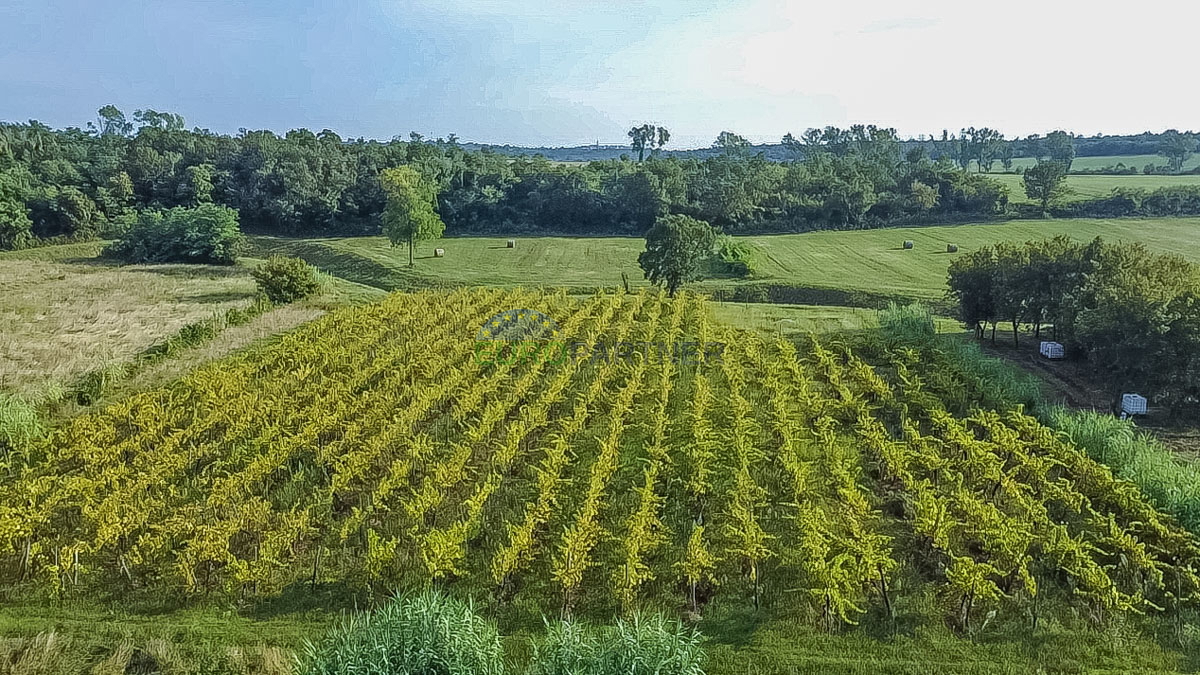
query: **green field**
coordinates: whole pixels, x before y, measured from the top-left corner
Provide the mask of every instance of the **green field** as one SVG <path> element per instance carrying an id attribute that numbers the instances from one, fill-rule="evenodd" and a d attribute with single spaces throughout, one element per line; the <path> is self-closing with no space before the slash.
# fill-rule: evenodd
<path id="1" fill-rule="evenodd" d="M 1114 156 L 1076 157 L 1072 163 L 1072 170 L 1100 169 L 1119 164 L 1123 164 L 1128 167 L 1134 167 L 1140 172 L 1148 163 L 1157 166 L 1166 165 L 1167 159 L 1159 155 L 1147 154 L 1146 155 Z M 1026 168 L 1035 164 L 1037 160 L 1029 157 L 1015 158 L 1012 163 L 1013 169 Z M 1200 166 L 1200 155 L 1194 155 L 1182 165 L 1185 171 Z M 998 161 L 993 167 L 993 171 L 999 171 L 1003 169 Z"/>
<path id="2" fill-rule="evenodd" d="M 1163 187 L 1181 185 L 1200 186 L 1200 175 L 1185 175 L 1179 176 L 1165 175 L 1099 176 L 1073 175 L 1067 177 L 1067 184 L 1071 191 L 1068 201 L 1079 201 L 1100 198 L 1108 195 L 1116 188 L 1122 188 L 1152 190 Z M 1014 203 L 1030 203 L 1022 187 L 1022 176 L 1015 174 L 990 174 L 989 177 L 1008 187 L 1010 191 L 1010 201 Z"/>
<path id="3" fill-rule="evenodd" d="M 943 297 L 947 267 L 954 256 L 945 252 L 947 243 L 957 244 L 964 250 L 1001 241 L 1022 241 L 1065 234 L 1084 241 L 1100 235 L 1110 241 L 1140 241 L 1154 249 L 1200 259 L 1200 218 L 1120 219 L 1022 220 L 983 224 L 847 231 L 745 237 L 758 252 L 759 275 L 750 281 L 724 279 L 702 282 L 700 289 L 759 283 L 852 291 L 929 300 Z M 455 237 L 422 246 L 414 270 L 407 267 L 407 249 L 391 247 L 382 236 L 318 240 L 256 239 L 257 247 L 299 255 L 329 272 L 356 282 L 392 289 L 424 281 L 474 285 L 533 285 L 587 288 L 620 286 L 623 272 L 633 287 L 646 285 L 636 259 L 645 244 L 641 238 L 582 238 L 536 237 L 518 239 L 514 249 L 504 248 L 504 238 Z M 432 258 L 434 246 L 446 249 L 445 258 Z M 914 250 L 903 250 L 904 240 L 917 242 Z"/>

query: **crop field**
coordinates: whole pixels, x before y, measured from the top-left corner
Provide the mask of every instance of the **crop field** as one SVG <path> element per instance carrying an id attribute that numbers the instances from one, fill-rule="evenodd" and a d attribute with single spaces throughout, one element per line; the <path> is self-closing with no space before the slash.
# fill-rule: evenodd
<path id="1" fill-rule="evenodd" d="M 46 594 L 64 600 L 86 596 L 254 599 L 326 582 L 398 590 L 434 585 L 514 612 L 592 616 L 649 607 L 703 612 L 711 605 L 787 609 L 829 628 L 920 598 L 933 598 L 950 623 L 965 629 L 994 617 L 1059 609 L 1105 617 L 1129 612 L 1172 613 L 1198 598 L 1200 550 L 1194 538 L 1150 507 L 1135 489 L 1020 412 L 951 415 L 924 386 L 912 353 L 896 351 L 877 369 L 841 344 L 814 342 L 803 349 L 714 322 L 700 295 L 670 299 L 649 290 L 578 297 L 519 288 L 395 294 L 378 304 L 336 311 L 262 348 L 196 370 L 172 385 L 77 418 L 11 462 L 12 477 L 0 487 L 0 571 L 10 593 Z"/>
<path id="2" fill-rule="evenodd" d="M 822 232 L 744 237 L 755 249 L 759 272 L 751 280 L 716 279 L 696 285 L 700 290 L 759 282 L 815 288 L 866 292 L 928 300 L 943 298 L 947 268 L 955 255 L 946 253 L 946 244 L 958 244 L 962 251 L 1002 241 L 1025 241 L 1064 234 L 1083 241 L 1100 235 L 1110 241 L 1141 242 L 1155 250 L 1176 253 L 1200 262 L 1200 219 L 1194 218 L 1020 220 L 983 224 Z M 298 255 L 338 276 L 392 290 L 421 282 L 476 285 L 556 286 L 586 289 L 621 286 L 624 272 L 632 288 L 647 286 L 636 260 L 645 243 L 641 238 L 606 237 L 586 238 L 538 237 L 517 238 L 516 249 L 507 249 L 503 238 L 451 237 L 427 245 L 412 270 L 407 267 L 407 249 L 391 247 L 383 236 L 316 240 L 256 239 L 259 248 Z M 434 246 L 446 249 L 445 258 L 431 257 Z M 903 250 L 904 240 L 916 241 L 915 250 Z"/>

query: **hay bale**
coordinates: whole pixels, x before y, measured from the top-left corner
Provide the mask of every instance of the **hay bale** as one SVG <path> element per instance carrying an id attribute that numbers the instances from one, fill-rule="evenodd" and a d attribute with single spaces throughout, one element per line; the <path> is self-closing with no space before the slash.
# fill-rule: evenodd
<path id="1" fill-rule="evenodd" d="M 912 240 L 905 240 L 902 247 L 906 250 L 912 250 L 915 246 L 915 242 Z"/>
<path id="2" fill-rule="evenodd" d="M 507 239 L 506 246 L 508 248 L 515 248 L 515 245 L 516 241 L 512 239 L 508 240 Z"/>
<path id="3" fill-rule="evenodd" d="M 954 244 L 947 244 L 947 253 L 956 253 L 959 251 L 959 247 Z"/>
<path id="4" fill-rule="evenodd" d="M 445 254 L 445 250 L 441 248 L 435 248 L 434 253 L 434 257 L 438 258 L 442 258 Z"/>

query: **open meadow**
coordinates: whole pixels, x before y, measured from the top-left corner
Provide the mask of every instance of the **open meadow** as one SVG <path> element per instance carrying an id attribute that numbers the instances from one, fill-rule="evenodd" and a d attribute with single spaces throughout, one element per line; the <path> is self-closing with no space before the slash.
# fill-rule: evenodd
<path id="1" fill-rule="evenodd" d="M 1175 253 L 1200 262 L 1200 218 L 1020 220 L 978 224 L 754 236 L 740 238 L 752 245 L 758 272 L 749 280 L 719 279 L 699 283 L 699 290 L 761 283 L 859 292 L 926 300 L 943 298 L 948 267 L 955 254 L 946 253 L 946 244 L 957 244 L 962 252 L 1003 241 L 1026 241 L 1064 234 L 1083 242 L 1100 235 L 1111 242 L 1141 242 L 1156 251 Z M 299 255 L 320 268 L 359 283 L 393 289 L 436 282 L 458 285 L 556 286 L 585 289 L 621 286 L 623 273 L 633 288 L 647 285 L 636 260 L 645 240 L 629 237 L 518 237 L 515 249 L 505 248 L 505 238 L 453 237 L 420 246 L 415 268 L 407 268 L 407 250 L 391 246 L 384 237 L 365 237 L 297 240 L 259 237 L 254 241 L 257 249 Z M 431 255 L 434 247 L 445 248 L 446 258 Z M 914 250 L 903 250 L 904 240 L 914 240 Z"/>
<path id="2" fill-rule="evenodd" d="M 1080 201 L 1105 197 L 1117 188 L 1150 190 L 1172 186 L 1200 186 L 1200 175 L 1136 175 L 1120 176 L 1098 175 L 1068 175 L 1065 182 L 1069 190 L 1066 201 Z M 988 174 L 988 177 L 1008 187 L 1010 200 L 1014 203 L 1031 203 L 1023 189 L 1021 175 L 1013 173 L 1005 174 Z"/>

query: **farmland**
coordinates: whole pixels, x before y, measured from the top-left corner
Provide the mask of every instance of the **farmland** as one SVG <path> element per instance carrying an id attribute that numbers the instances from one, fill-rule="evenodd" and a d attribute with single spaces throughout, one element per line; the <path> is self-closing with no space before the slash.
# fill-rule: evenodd
<path id="1" fill-rule="evenodd" d="M 650 290 L 582 296 L 516 289 L 466 289 L 394 295 L 376 305 L 340 310 L 266 345 L 194 371 L 173 384 L 77 418 L 28 451 L 21 474 L 0 488 L 0 526 L 9 598 L 110 599 L 126 603 L 258 602 L 306 588 L 401 590 L 430 584 L 484 603 L 517 627 L 560 612 L 595 618 L 649 608 L 717 616 L 753 611 L 830 630 L 885 613 L 972 630 L 997 612 L 1014 627 L 1035 601 L 1045 615 L 1177 611 L 1176 598 L 1194 596 L 1198 581 L 1188 567 L 1200 553 L 1193 538 L 1147 505 L 1135 490 L 1020 412 L 949 413 L 928 389 L 912 354 L 890 351 L 876 368 L 843 344 L 764 339 L 713 321 L 703 299 L 691 294 L 672 301 Z M 588 345 L 583 359 L 506 358 L 478 334 L 519 308 L 537 309 L 556 320 L 559 333 Z M 597 357 L 596 344 L 622 342 L 667 344 L 632 358 Z M 674 351 L 678 340 L 723 345 L 721 350 Z"/>
<path id="2" fill-rule="evenodd" d="M 1173 218 L 1165 219 L 1121 219 L 1019 220 L 980 224 L 743 237 L 754 247 L 760 270 L 751 281 L 713 280 L 700 284 L 699 289 L 759 282 L 814 288 L 867 292 L 921 299 L 935 299 L 943 297 L 947 269 L 954 254 L 945 253 L 947 243 L 957 244 L 964 250 L 1001 241 L 1022 241 L 1064 234 L 1083 241 L 1100 235 L 1109 241 L 1138 241 L 1158 251 L 1173 252 L 1200 262 L 1200 218 Z M 504 248 L 504 239 L 484 237 L 453 237 L 436 244 L 448 251 L 445 258 L 432 258 L 432 245 L 419 255 L 415 269 L 408 269 L 405 250 L 391 247 L 382 236 L 315 240 L 257 238 L 259 249 L 299 255 L 329 272 L 362 283 L 393 289 L 430 281 L 447 284 L 557 286 L 583 289 L 620 286 L 623 272 L 634 287 L 646 285 L 636 259 L 645 242 L 638 238 L 610 237 L 520 237 L 515 249 Z M 906 240 L 916 241 L 916 249 L 905 252 L 901 244 Z"/>
<path id="3" fill-rule="evenodd" d="M 1094 175 L 1068 175 L 1065 182 L 1070 191 L 1066 198 L 1067 201 L 1079 201 L 1106 197 L 1116 188 L 1153 190 L 1159 188 L 1171 186 L 1200 186 L 1200 175 L 1140 175 L 1118 176 Z M 1030 203 L 1022 187 L 1022 175 L 1011 174 L 988 174 L 989 178 L 998 181 L 1009 189 L 1010 200 L 1015 203 Z"/>

